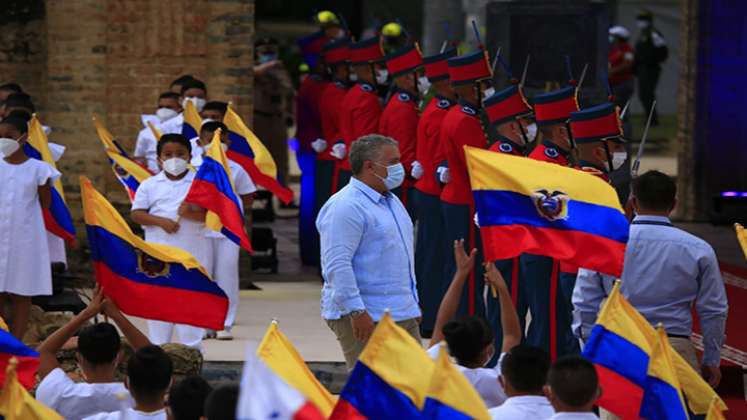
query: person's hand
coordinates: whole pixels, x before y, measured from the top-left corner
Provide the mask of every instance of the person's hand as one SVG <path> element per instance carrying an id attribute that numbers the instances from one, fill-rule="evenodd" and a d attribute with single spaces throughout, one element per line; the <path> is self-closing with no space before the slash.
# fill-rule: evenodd
<path id="1" fill-rule="evenodd" d="M 176 233 L 179 229 L 180 227 L 179 222 L 164 218 L 160 222 L 159 226 L 166 232 L 170 234 Z"/>
<path id="2" fill-rule="evenodd" d="M 437 172 L 439 177 L 439 181 L 444 184 L 450 182 L 450 172 L 448 167 L 438 167 Z"/>
<path id="3" fill-rule="evenodd" d="M 464 247 L 464 239 L 459 240 L 455 240 L 453 245 L 454 247 L 454 255 L 456 266 L 457 271 L 464 274 L 471 272 L 474 267 L 474 264 L 477 252 L 476 248 L 471 250 L 470 254 L 468 256 Z"/>
<path id="4" fill-rule="evenodd" d="M 713 389 L 717 388 L 721 380 L 722 376 L 719 366 L 702 366 L 702 375 L 703 377 Z"/>
<path id="5" fill-rule="evenodd" d="M 346 145 L 343 143 L 337 143 L 332 147 L 332 151 L 329 154 L 336 158 L 341 160 L 345 158 L 346 154 Z"/>
<path id="6" fill-rule="evenodd" d="M 485 271 L 484 276 L 485 282 L 492 288 L 496 290 L 507 290 L 507 286 L 505 280 L 502 275 L 500 271 L 496 268 L 494 262 L 489 262 L 484 264 Z"/>
<path id="7" fill-rule="evenodd" d="M 321 153 L 325 151 L 327 149 L 328 145 L 326 141 L 326 140 L 319 138 L 314 141 L 311 144 L 312 149 L 317 153 Z"/>
<path id="8" fill-rule="evenodd" d="M 358 340 L 362 342 L 367 341 L 373 332 L 375 325 L 371 317 L 366 311 L 361 314 L 356 316 L 351 316 L 351 323 L 354 337 Z"/>
<path id="9" fill-rule="evenodd" d="M 121 312 L 117 305 L 109 298 L 107 296 L 102 303 L 101 308 L 101 312 L 105 315 L 110 318 L 115 318 L 116 316 L 121 315 Z"/>
<path id="10" fill-rule="evenodd" d="M 88 318 L 92 318 L 97 315 L 101 312 L 103 302 L 105 298 L 101 286 L 97 285 L 94 291 L 94 295 L 88 305 L 83 311 L 87 319 Z"/>
<path id="11" fill-rule="evenodd" d="M 411 172 L 411 176 L 415 179 L 420 179 L 424 174 L 424 169 L 422 165 L 418 161 L 414 161 L 412 165 Z"/>

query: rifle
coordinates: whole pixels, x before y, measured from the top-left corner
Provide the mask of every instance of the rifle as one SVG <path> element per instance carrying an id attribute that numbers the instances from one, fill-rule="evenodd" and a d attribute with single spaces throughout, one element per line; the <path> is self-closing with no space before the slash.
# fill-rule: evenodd
<path id="1" fill-rule="evenodd" d="M 631 167 L 631 177 L 633 178 L 637 177 L 640 166 L 640 163 L 643 153 L 649 130 L 656 105 L 656 100 L 654 100 L 650 111 L 648 116 L 647 121 L 641 140 L 637 153 L 636 159 Z"/>

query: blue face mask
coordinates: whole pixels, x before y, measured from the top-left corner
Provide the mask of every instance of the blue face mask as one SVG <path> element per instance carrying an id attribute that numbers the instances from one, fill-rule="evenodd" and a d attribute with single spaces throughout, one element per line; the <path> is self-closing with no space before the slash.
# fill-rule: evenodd
<path id="1" fill-rule="evenodd" d="M 376 163 L 378 165 L 387 168 L 387 177 L 383 178 L 376 175 L 378 177 L 383 181 L 387 189 L 390 190 L 394 189 L 398 187 L 403 183 L 405 176 L 405 171 L 402 163 L 399 163 L 392 165 L 387 166 Z"/>
<path id="2" fill-rule="evenodd" d="M 260 54 L 258 58 L 260 64 L 263 64 L 274 60 L 277 59 L 277 54 L 271 53 L 267 54 Z"/>

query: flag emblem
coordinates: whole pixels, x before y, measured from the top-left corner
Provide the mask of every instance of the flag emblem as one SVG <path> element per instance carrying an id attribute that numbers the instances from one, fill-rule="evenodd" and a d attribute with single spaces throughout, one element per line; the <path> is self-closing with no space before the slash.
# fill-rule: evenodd
<path id="1" fill-rule="evenodd" d="M 563 220 L 568 219 L 568 208 L 567 203 L 569 199 L 568 195 L 561 191 L 554 191 L 551 193 L 544 189 L 535 191 L 532 195 L 535 206 L 540 215 L 550 221 Z"/>
<path id="2" fill-rule="evenodd" d="M 138 265 L 137 272 L 143 274 L 149 278 L 155 278 L 164 276 L 168 277 L 170 273 L 170 265 L 167 263 L 149 255 L 138 249 L 136 250 Z"/>

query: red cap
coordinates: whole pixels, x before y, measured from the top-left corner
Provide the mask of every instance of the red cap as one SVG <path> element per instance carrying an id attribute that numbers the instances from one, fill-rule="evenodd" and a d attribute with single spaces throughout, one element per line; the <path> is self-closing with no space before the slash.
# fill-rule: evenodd
<path id="1" fill-rule="evenodd" d="M 442 53 L 435 55 L 423 58 L 423 62 L 426 76 L 430 82 L 434 82 L 450 78 L 449 77 L 448 59 L 456 56 L 456 49 L 452 48 Z"/>
<path id="2" fill-rule="evenodd" d="M 349 50 L 350 40 L 347 38 L 341 38 L 330 42 L 325 45 L 323 51 L 323 58 L 327 64 L 334 64 L 350 60 L 350 48 Z"/>
<path id="3" fill-rule="evenodd" d="M 401 49 L 386 56 L 386 65 L 388 72 L 393 78 L 413 71 L 422 66 L 423 63 L 421 54 L 417 44 Z"/>
<path id="4" fill-rule="evenodd" d="M 574 139 L 577 143 L 588 143 L 608 139 L 619 142 L 624 142 L 623 137 L 622 124 L 619 115 L 619 110 L 613 103 L 605 103 L 596 106 L 572 113 L 570 120 L 571 131 Z"/>
<path id="5" fill-rule="evenodd" d="M 578 111 L 579 107 L 576 96 L 576 87 L 572 86 L 537 96 L 532 99 L 532 104 L 534 109 L 537 126 L 543 126 L 566 123 L 570 118 L 572 112 Z"/>
<path id="6" fill-rule="evenodd" d="M 350 45 L 350 60 L 353 65 L 377 62 L 383 60 L 384 56 L 378 37 L 373 37 Z"/>
<path id="7" fill-rule="evenodd" d="M 528 115 L 532 113 L 532 109 L 527 102 L 521 90 L 517 85 L 512 85 L 494 94 L 483 102 L 483 106 L 491 124 L 500 124 L 519 117 Z"/>
<path id="8" fill-rule="evenodd" d="M 451 84 L 455 86 L 469 84 L 482 80 L 492 78 L 492 73 L 487 54 L 487 52 L 482 50 L 462 56 L 456 57 L 448 59 L 448 68 Z"/>

